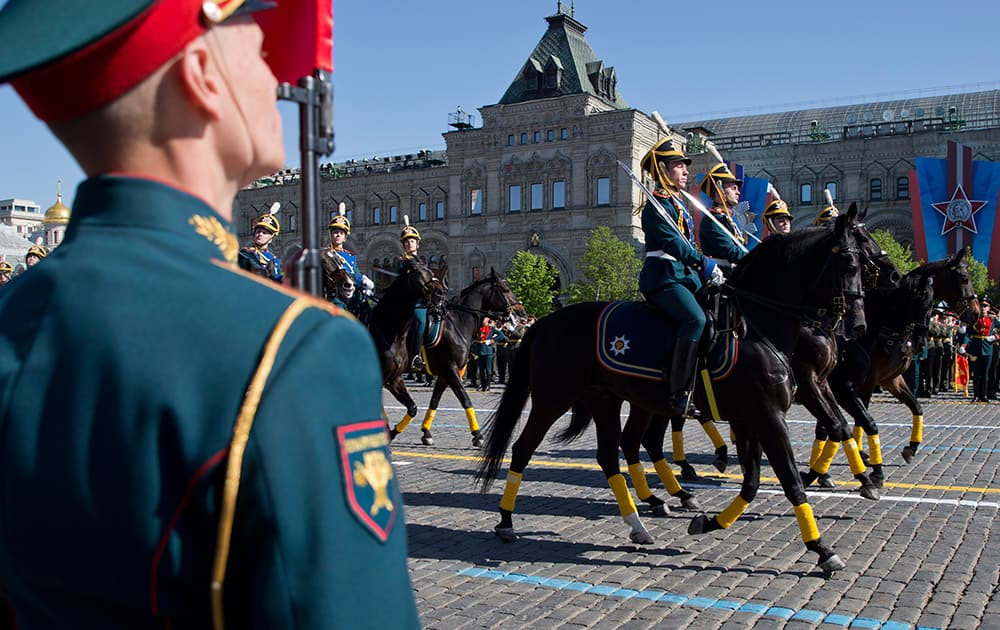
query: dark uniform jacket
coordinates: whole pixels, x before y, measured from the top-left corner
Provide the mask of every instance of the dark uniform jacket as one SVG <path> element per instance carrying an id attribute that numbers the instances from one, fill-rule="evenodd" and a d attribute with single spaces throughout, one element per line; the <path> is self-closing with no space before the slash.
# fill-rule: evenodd
<path id="1" fill-rule="evenodd" d="M 731 263 L 736 263 L 745 255 L 730 236 L 714 222 L 704 216 L 697 231 L 702 252 L 707 256 Z M 714 206 L 709 210 L 718 221 L 728 228 L 728 231 L 742 243 L 745 243 L 745 239 L 729 214 L 722 206 Z"/>
<path id="2" fill-rule="evenodd" d="M 80 184 L 64 243 L 39 268 L 14 280 L 0 295 L 0 587 L 15 607 L 20 628 L 210 628 L 210 576 L 219 523 L 222 488 L 234 424 L 272 329 L 295 298 L 288 291 L 234 268 L 238 246 L 230 224 L 195 197 L 151 180 L 104 176 Z M 291 325 L 278 350 L 261 396 L 244 456 L 224 590 L 228 628 L 415 627 L 419 624 L 408 578 L 402 500 L 390 468 L 381 409 L 381 371 L 370 338 L 357 321 L 309 307 Z"/>
<path id="3" fill-rule="evenodd" d="M 645 237 L 645 247 L 646 255 L 639 277 L 639 288 L 642 293 L 653 292 L 669 284 L 683 284 L 696 293 L 701 287 L 701 282 L 697 272 L 704 268 L 705 256 L 698 251 L 690 241 L 693 226 L 689 220 L 682 220 L 684 235 L 677 229 L 680 212 L 678 208 L 680 202 L 673 197 L 663 197 L 655 193 L 665 211 L 666 217 L 651 202 L 647 202 L 642 212 L 641 222 Z"/>

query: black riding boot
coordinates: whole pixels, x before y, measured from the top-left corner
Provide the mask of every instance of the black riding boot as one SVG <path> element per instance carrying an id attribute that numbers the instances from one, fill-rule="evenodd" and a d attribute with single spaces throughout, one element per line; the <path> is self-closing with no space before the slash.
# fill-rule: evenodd
<path id="1" fill-rule="evenodd" d="M 675 346 L 671 359 L 669 371 L 663 375 L 668 384 L 671 395 L 671 403 L 675 414 L 680 414 L 692 417 L 688 412 L 688 402 L 690 391 L 698 360 L 698 341 L 678 340 Z"/>

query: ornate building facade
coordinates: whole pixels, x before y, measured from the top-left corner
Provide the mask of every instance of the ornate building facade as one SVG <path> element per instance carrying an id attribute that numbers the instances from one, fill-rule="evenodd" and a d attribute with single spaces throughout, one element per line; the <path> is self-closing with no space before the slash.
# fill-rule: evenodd
<path id="1" fill-rule="evenodd" d="M 586 27 L 561 3 L 556 14 L 546 18 L 548 28 L 498 103 L 480 108 L 482 125 L 476 128 L 461 110 L 452 115 L 444 153 L 434 151 L 325 165 L 321 169 L 321 202 L 325 223 L 343 201 L 353 226 L 347 247 L 357 253 L 364 272 L 381 284 L 392 279 L 379 271 L 401 252 L 398 238 L 405 214 L 422 233 L 421 252 L 433 269 L 446 270 L 453 291 L 464 287 L 492 268 L 504 271 L 518 251 L 526 249 L 547 259 L 558 270 L 561 286 L 584 279 L 578 265 L 592 229 L 607 225 L 615 235 L 640 249 L 643 237 L 638 217 L 632 213 L 645 199 L 616 163 L 621 161 L 637 172 L 640 159 L 661 134 L 647 113 L 627 107 L 618 89 L 615 70 L 596 55 L 585 38 Z M 822 188 L 830 188 L 839 205 L 855 200 L 870 206 L 868 225 L 889 230 L 901 241 L 913 238 L 907 178 L 916 156 L 942 157 L 949 138 L 973 147 L 978 159 L 993 161 L 1000 153 L 1000 90 L 754 116 L 672 123 L 677 136 L 695 160 L 693 172 L 705 172 L 709 157 L 697 155 L 709 135 L 727 158 L 743 164 L 747 175 L 769 178 L 792 207 L 798 225 L 808 224 L 822 207 Z M 298 172 L 288 169 L 260 181 L 237 195 L 233 215 L 243 241 L 249 241 L 254 220 L 275 201 L 281 202 L 282 231 L 275 248 L 288 261 L 300 245 Z"/>

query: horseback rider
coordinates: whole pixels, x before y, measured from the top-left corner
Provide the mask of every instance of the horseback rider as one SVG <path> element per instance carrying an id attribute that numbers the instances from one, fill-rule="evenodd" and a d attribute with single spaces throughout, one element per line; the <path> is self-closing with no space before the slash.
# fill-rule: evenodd
<path id="1" fill-rule="evenodd" d="M 3 260 L 0 264 L 0 286 L 6 285 L 11 279 L 13 272 L 13 266 L 9 263 Z"/>
<path id="2" fill-rule="evenodd" d="M 410 224 L 408 215 L 404 215 L 404 225 L 400 232 L 399 239 L 404 252 L 397 258 L 397 273 L 403 274 L 407 261 L 419 260 L 418 253 L 421 237 L 418 229 Z M 414 318 L 407 336 L 406 343 L 407 350 L 412 366 L 421 356 L 421 348 L 427 320 L 427 305 L 418 303 L 414 311 Z M 423 372 L 418 372 L 417 379 L 419 380 Z"/>
<path id="3" fill-rule="evenodd" d="M 839 209 L 831 203 L 823 208 L 815 217 L 813 222 L 813 226 L 832 225 L 832 221 L 839 216 Z"/>
<path id="4" fill-rule="evenodd" d="M 703 179 L 700 185 L 702 191 L 714 201 L 710 211 L 721 224 L 708 220 L 701 223 L 699 230 L 699 240 L 702 252 L 722 264 L 724 271 L 728 270 L 746 254 L 739 248 L 732 237 L 745 246 L 747 242 L 747 237 L 737 224 L 732 215 L 733 209 L 739 201 L 742 180 L 737 179 L 724 162 L 720 162 L 710 169 Z M 724 228 L 733 236 L 731 237 L 724 233 Z"/>
<path id="5" fill-rule="evenodd" d="M 778 234 L 787 234 L 791 232 L 792 223 L 793 217 L 788 208 L 786 202 L 779 198 L 775 198 L 772 202 L 767 205 L 763 213 L 763 222 L 767 230 L 767 236 Z"/>
<path id="6" fill-rule="evenodd" d="M 25 256 L 25 265 L 30 268 L 38 263 L 43 259 L 47 257 L 48 252 L 47 248 L 40 244 L 41 239 L 38 239 L 39 243 L 29 248 Z"/>
<path id="7" fill-rule="evenodd" d="M 667 382 L 674 413 L 685 414 L 698 359 L 698 344 L 706 324 L 706 315 L 694 295 L 704 284 L 717 285 L 724 281 L 724 275 L 715 262 L 700 252 L 695 245 L 694 223 L 690 212 L 681 198 L 681 191 L 686 190 L 690 160 L 674 145 L 672 137 L 668 135 L 656 143 L 640 161 L 641 168 L 657 182 L 652 196 L 660 203 L 658 208 L 650 199 L 642 210 L 641 221 L 645 237 L 645 259 L 639 278 L 639 287 L 646 300 L 661 310 L 676 327 L 676 342 L 671 359 L 663 365 L 663 380 Z"/>
<path id="8" fill-rule="evenodd" d="M 365 296 L 370 296 L 374 290 L 374 283 L 367 276 L 360 272 L 356 255 L 351 251 L 344 248 L 344 244 L 351 231 L 351 224 L 344 211 L 344 204 L 342 203 L 337 214 L 330 221 L 328 225 L 330 233 L 330 251 L 339 258 L 342 267 L 354 281 L 356 287 L 360 287 L 361 291 L 355 293 L 355 299 L 349 310 L 357 315 L 365 301 Z"/>
<path id="9" fill-rule="evenodd" d="M 274 238 L 280 233 L 280 224 L 274 213 L 268 212 L 260 216 L 255 224 L 254 229 L 253 243 L 241 249 L 238 258 L 239 267 L 273 281 L 281 283 L 284 277 L 280 258 L 270 251 L 269 247 Z"/>

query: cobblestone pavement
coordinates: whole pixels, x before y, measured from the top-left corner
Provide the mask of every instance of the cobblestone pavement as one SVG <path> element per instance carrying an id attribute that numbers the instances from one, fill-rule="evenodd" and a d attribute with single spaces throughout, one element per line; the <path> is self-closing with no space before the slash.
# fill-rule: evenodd
<path id="1" fill-rule="evenodd" d="M 1000 628 L 1000 518 L 1000 404 L 974 404 L 955 394 L 925 400 L 924 443 L 909 466 L 899 454 L 910 438 L 910 414 L 905 407 L 878 393 L 871 408 L 880 428 L 886 475 L 885 495 L 877 502 L 861 499 L 842 453 L 830 468 L 838 487 L 808 493 L 823 537 L 848 565 L 830 578 L 816 570 L 816 556 L 804 548 L 792 510 L 765 461 L 761 491 L 745 513 L 730 529 L 701 536 L 686 534 L 692 515 L 670 498 L 671 513 L 658 519 L 640 506 L 642 520 L 656 541 L 651 545 L 633 545 L 596 459 L 593 430 L 569 445 L 546 439 L 525 471 L 513 519 L 521 540 L 507 545 L 494 536 L 502 479 L 484 496 L 472 484 L 477 461 L 464 413 L 448 392 L 433 425 L 434 446 L 422 446 L 420 424 L 431 388 L 412 386 L 421 414 L 393 444 L 393 457 L 404 494 L 412 580 L 423 626 L 436 629 L 541 627 L 546 628 Z M 684 428 L 689 459 L 704 477 L 700 483 L 687 483 L 708 513 L 717 514 L 738 493 L 740 478 L 732 447 L 728 472 L 719 475 L 711 466 L 712 446 L 696 422 Z M 815 424 L 798 404 L 789 413 L 789 427 L 799 463 L 808 459 Z M 488 393 L 470 392 L 482 425 L 498 401 L 503 388 Z M 402 415 L 402 408 L 386 394 L 385 409 L 393 425 Z M 653 492 L 666 499 L 649 462 L 645 459 Z"/>

